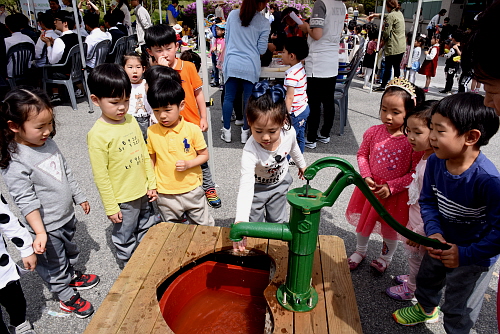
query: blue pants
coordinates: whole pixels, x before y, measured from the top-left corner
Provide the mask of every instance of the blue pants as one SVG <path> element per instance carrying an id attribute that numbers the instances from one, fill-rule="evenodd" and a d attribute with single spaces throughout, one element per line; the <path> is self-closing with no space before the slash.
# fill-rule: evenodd
<path id="1" fill-rule="evenodd" d="M 219 70 L 217 67 L 217 61 L 216 56 L 213 52 L 211 57 L 212 61 L 212 73 L 214 81 L 214 83 L 218 85 L 219 83 Z"/>
<path id="2" fill-rule="evenodd" d="M 254 85 L 249 81 L 239 78 L 229 77 L 225 83 L 224 87 L 225 93 L 223 107 L 223 112 L 224 128 L 229 130 L 230 126 L 232 113 L 233 109 L 233 105 L 238 91 L 238 88 L 242 87 L 243 93 L 243 100 L 244 108 L 243 118 L 244 122 L 243 129 L 246 130 L 249 128 L 246 117 L 246 105 L 251 94 Z"/>
<path id="3" fill-rule="evenodd" d="M 292 126 L 293 126 L 296 132 L 296 136 L 298 144 L 302 153 L 304 152 L 305 144 L 305 131 L 308 115 L 309 117 L 310 111 L 309 106 L 307 106 L 305 110 L 297 116 L 295 116 L 293 112 L 290 114 L 292 122 Z"/>

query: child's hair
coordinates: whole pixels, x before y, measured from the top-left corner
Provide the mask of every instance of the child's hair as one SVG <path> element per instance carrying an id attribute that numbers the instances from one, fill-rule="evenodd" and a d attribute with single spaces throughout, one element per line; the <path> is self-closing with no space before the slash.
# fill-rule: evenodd
<path id="1" fill-rule="evenodd" d="M 437 113 L 449 119 L 457 130 L 458 135 L 462 135 L 471 130 L 476 129 L 480 131 L 481 135 L 476 145 L 478 147 L 488 144 L 489 140 L 499 129 L 499 119 L 494 109 L 484 106 L 484 97 L 478 94 L 470 93 L 458 93 L 447 97 L 437 103 L 432 111 L 432 115 Z"/>
<path id="2" fill-rule="evenodd" d="M 368 33 L 368 37 L 370 41 L 377 39 L 378 39 L 378 29 L 374 29 L 372 28 Z"/>
<path id="3" fill-rule="evenodd" d="M 425 122 L 426 125 L 429 126 L 431 121 L 432 111 L 434 107 L 439 101 L 437 100 L 428 100 L 418 105 L 410 112 L 409 112 L 405 115 L 403 128 L 403 132 L 406 136 L 407 134 L 407 130 L 408 124 L 407 126 L 408 119 L 412 116 L 413 116 L 420 119 Z"/>
<path id="4" fill-rule="evenodd" d="M 166 24 L 156 24 L 145 30 L 144 38 L 146 47 L 149 48 L 156 46 L 157 47 L 161 47 L 172 43 L 176 43 L 177 40 L 175 31 L 172 27 Z"/>
<path id="5" fill-rule="evenodd" d="M 15 153 L 17 146 L 15 140 L 15 133 L 10 130 L 8 123 L 9 120 L 21 128 L 27 120 L 32 112 L 38 114 L 44 110 L 48 109 L 52 111 L 50 100 L 45 91 L 37 88 L 19 86 L 19 87 L 7 93 L 3 102 L 0 102 L 0 122 L 1 126 L 0 137 L 0 152 L 1 156 L 0 163 L 0 168 L 7 168 L 11 160 L 11 154 Z M 55 124 L 53 124 L 53 130 L 50 135 L 51 137 L 55 135 L 56 131 Z"/>
<path id="6" fill-rule="evenodd" d="M 298 16 L 300 15 L 298 10 L 296 8 L 292 7 L 288 7 L 284 9 L 283 10 L 281 13 L 282 21 L 293 12 Z"/>
<path id="7" fill-rule="evenodd" d="M 412 112 L 415 107 L 425 101 L 425 94 L 422 89 L 414 85 L 403 79 L 396 79 L 400 81 L 404 81 L 408 88 L 408 89 L 413 90 L 414 96 L 412 96 L 408 90 L 402 86 L 395 85 L 390 87 L 391 82 L 389 82 L 389 86 L 385 90 L 382 96 L 381 104 L 385 96 L 392 96 L 390 95 L 399 96 L 403 100 L 404 108 L 406 114 Z"/>
<path id="8" fill-rule="evenodd" d="M 149 85 L 155 81 L 168 80 L 173 80 L 182 85 L 182 80 L 179 73 L 175 70 L 169 67 L 160 65 L 154 65 L 146 70 L 143 75 L 143 77 Z"/>
<path id="9" fill-rule="evenodd" d="M 251 95 L 247 104 L 246 112 L 248 124 L 251 125 L 255 123 L 258 118 L 262 117 L 267 117 L 268 120 L 278 124 L 283 124 L 285 129 L 289 130 L 292 124 L 290 116 L 286 108 L 285 100 L 286 92 L 282 85 L 278 85 L 270 86 L 266 79 L 255 84 Z"/>
<path id="10" fill-rule="evenodd" d="M 196 53 L 192 50 L 191 49 L 182 52 L 180 58 L 182 60 L 192 62 L 195 66 L 197 71 L 199 71 L 201 66 L 201 57 Z"/>
<path id="11" fill-rule="evenodd" d="M 83 17 L 83 19 L 84 23 L 89 27 L 92 29 L 94 29 L 98 27 L 99 25 L 99 15 L 90 15 L 88 14 Z"/>
<path id="12" fill-rule="evenodd" d="M 451 34 L 453 39 L 455 39 L 456 42 L 462 42 L 464 39 L 464 32 L 460 30 L 457 30 Z"/>
<path id="13" fill-rule="evenodd" d="M 129 78 L 123 67 L 114 63 L 104 63 L 95 67 L 89 76 L 88 85 L 90 92 L 98 98 L 115 98 L 130 97 L 131 91 L 131 83 Z"/>
<path id="14" fill-rule="evenodd" d="M 265 0 L 243 0 L 240 9 L 239 17 L 241 21 L 241 25 L 244 27 L 248 27 L 250 24 L 258 9 L 260 3 L 265 2 Z"/>
<path id="15" fill-rule="evenodd" d="M 25 27 L 24 21 L 24 17 L 26 17 L 21 13 L 15 13 L 10 15 L 5 18 L 5 24 L 9 29 L 10 31 L 14 32 L 18 32 Z"/>
<path id="16" fill-rule="evenodd" d="M 307 41 L 303 38 L 297 36 L 293 36 L 293 37 L 286 38 L 284 45 L 284 48 L 291 54 L 295 54 L 296 58 L 300 61 L 304 59 L 308 56 L 309 52 L 309 49 Z"/>
<path id="17" fill-rule="evenodd" d="M 415 40 L 418 44 L 419 42 L 419 45 L 421 45 L 425 44 L 426 40 L 425 38 L 421 36 L 417 36 Z"/>
<path id="18" fill-rule="evenodd" d="M 121 65 L 124 66 L 125 66 L 128 60 L 132 58 L 137 58 L 143 67 L 147 67 L 148 63 L 148 62 L 143 55 L 138 54 L 136 51 L 132 51 L 123 55 Z"/>
<path id="19" fill-rule="evenodd" d="M 41 12 L 38 13 L 42 15 L 39 16 L 39 21 L 48 29 L 55 29 L 54 19 L 52 15 Z"/>
<path id="20" fill-rule="evenodd" d="M 148 84 L 147 99 L 152 109 L 164 107 L 171 105 L 175 105 L 179 106 L 181 102 L 185 99 L 185 94 L 184 90 L 181 85 L 177 81 L 168 79 L 158 79 Z"/>

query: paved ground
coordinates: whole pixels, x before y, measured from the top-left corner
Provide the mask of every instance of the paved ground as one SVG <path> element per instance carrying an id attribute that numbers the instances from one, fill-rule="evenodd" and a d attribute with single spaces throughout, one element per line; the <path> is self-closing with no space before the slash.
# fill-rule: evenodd
<path id="1" fill-rule="evenodd" d="M 94 289 L 82 292 L 82 296 L 92 302 L 97 309 L 121 271 L 114 257 L 114 249 L 110 241 L 111 225 L 104 213 L 92 176 L 85 142 L 86 134 L 100 114 L 99 110 L 92 114 L 88 114 L 88 105 L 82 100 L 77 111 L 73 111 L 69 105 L 55 108 L 58 130 L 55 139 L 66 158 L 91 205 L 91 212 L 87 217 L 76 207 L 78 223 L 76 239 L 82 250 L 78 269 L 101 275 L 101 283 Z M 398 308 L 408 306 L 409 302 L 395 302 L 385 295 L 384 290 L 392 284 L 392 277 L 407 272 L 403 248 L 400 246 L 386 274 L 380 277 L 372 276 L 368 263 L 377 256 L 381 247 L 381 239 L 373 236 L 367 259 L 352 275 L 364 333 L 370 334 L 423 333 L 444 333 L 441 323 L 404 328 L 393 321 L 391 313 Z M 356 166 L 356 154 L 364 132 L 368 127 L 379 123 L 378 110 L 381 94 L 362 90 L 362 81 L 355 80 L 351 87 L 348 121 L 344 136 L 338 137 L 338 114 L 330 145 L 318 144 L 318 149 L 305 151 L 305 158 L 310 163 L 324 156 L 334 156 L 346 159 Z M 221 111 L 219 90 L 210 89 L 216 104 L 211 110 L 214 133 L 214 146 L 215 178 L 223 205 L 221 209 L 211 210 L 217 225 L 228 226 L 234 219 L 240 159 L 243 145 L 238 142 L 228 144 L 219 139 Z M 30 273 L 21 279 L 28 303 L 28 317 L 34 324 L 39 334 L 58 334 L 83 333 L 90 319 L 79 319 L 72 315 L 61 318 L 57 300 L 52 296 L 36 273 Z M 320 233 L 337 235 L 344 239 L 348 255 L 355 249 L 355 229 L 345 221 L 344 214 L 352 189 L 346 189 L 332 208 L 323 209 Z M 498 268 L 487 292 L 481 314 L 475 328 L 475 333 L 488 334 L 496 333 L 496 297 L 498 274 Z M 444 87 L 443 60 L 441 57 L 437 76 L 432 82 L 428 99 L 438 99 L 444 97 L 437 91 Z M 323 170 L 312 183 L 313 188 L 325 190 L 336 174 L 336 170 Z M 500 141 L 500 135 L 496 135 L 483 150 L 500 168 L 500 156 L 496 153 Z M 239 127 L 233 125 L 233 138 L 239 138 Z M 425 77 L 418 75 L 417 85 L 423 85 Z M 303 182 L 295 178 L 294 187 L 302 186 Z M 7 193 L 5 185 L 1 182 L 0 189 L 3 194 Z"/>

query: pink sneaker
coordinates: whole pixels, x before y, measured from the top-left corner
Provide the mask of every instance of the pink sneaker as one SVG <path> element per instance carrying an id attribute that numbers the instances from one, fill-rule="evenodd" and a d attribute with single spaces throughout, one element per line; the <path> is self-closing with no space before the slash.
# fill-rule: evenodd
<path id="1" fill-rule="evenodd" d="M 409 279 L 409 275 L 397 275 L 394 279 L 395 283 L 399 285 L 405 283 L 407 283 Z"/>
<path id="2" fill-rule="evenodd" d="M 399 285 L 387 288 L 386 291 L 387 295 L 392 298 L 400 301 L 413 300 L 414 298 L 414 291 L 408 288 L 408 287 L 405 281 L 404 283 L 403 283 Z"/>

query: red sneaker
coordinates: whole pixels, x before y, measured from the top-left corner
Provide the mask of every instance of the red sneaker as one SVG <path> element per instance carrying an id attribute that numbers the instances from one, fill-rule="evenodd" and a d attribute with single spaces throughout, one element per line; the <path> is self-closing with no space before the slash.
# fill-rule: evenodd
<path id="1" fill-rule="evenodd" d="M 88 317 L 94 313 L 94 309 L 91 303 L 81 298 L 78 292 L 72 296 L 70 300 L 66 302 L 60 301 L 60 306 L 61 310 L 69 313 L 73 313 L 80 318 L 84 318 Z"/>
<path id="2" fill-rule="evenodd" d="M 75 271 L 71 281 L 69 284 L 69 286 L 78 291 L 80 290 L 84 290 L 89 289 L 95 286 L 99 283 L 100 279 L 99 276 L 92 274 L 83 274 L 79 271 Z"/>

